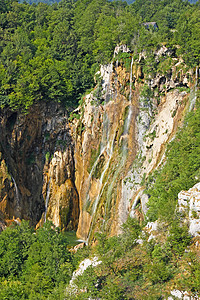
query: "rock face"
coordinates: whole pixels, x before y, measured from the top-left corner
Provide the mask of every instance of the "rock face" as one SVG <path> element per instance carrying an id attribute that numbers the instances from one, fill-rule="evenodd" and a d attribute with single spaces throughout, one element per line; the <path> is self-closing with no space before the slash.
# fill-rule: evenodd
<path id="1" fill-rule="evenodd" d="M 79 107 L 80 119 L 74 122 L 76 130 L 74 134 L 76 142 L 76 151 L 75 155 L 76 167 L 76 186 L 79 194 L 80 208 L 80 214 L 77 235 L 88 242 L 91 242 L 95 231 L 104 231 L 112 235 L 120 232 L 120 227 L 126 220 L 128 215 L 137 216 L 141 218 L 140 209 L 146 214 L 147 208 L 148 196 L 143 194 L 143 183 L 145 178 L 162 163 L 167 143 L 173 138 L 184 117 L 186 111 L 189 106 L 189 100 L 186 88 L 190 87 L 190 83 L 185 79 L 186 75 L 178 68 L 179 62 L 175 62 L 173 67 L 167 75 L 158 74 L 154 77 L 144 78 L 142 67 L 138 61 L 134 61 L 130 53 L 128 70 L 122 58 L 119 62 L 116 56 L 116 62 L 101 68 L 100 73 L 102 91 L 97 87 L 91 94 L 87 95 L 81 107 Z M 169 53 L 164 49 L 156 54 L 156 59 L 161 55 L 169 55 Z"/>
<path id="2" fill-rule="evenodd" d="M 200 183 L 197 183 L 197 184 L 187 191 L 181 191 L 178 195 L 178 210 L 186 215 L 187 218 L 189 223 L 189 231 L 192 236 L 199 236 L 200 234 Z"/>
<path id="3" fill-rule="evenodd" d="M 101 66 L 100 71 L 96 76 L 97 84 L 94 90 L 82 100 L 82 104 L 74 111 L 75 119 L 69 124 L 66 110 L 57 104 L 42 104 L 34 105 L 27 115 L 5 110 L 0 113 L 0 224 L 1 229 L 6 225 L 5 220 L 18 218 L 30 219 L 33 225 L 42 225 L 47 219 L 52 220 L 55 225 L 67 230 L 77 230 L 77 235 L 87 243 L 92 242 L 95 231 L 103 231 L 110 235 L 120 233 L 120 227 L 129 214 L 142 219 L 147 210 L 148 195 L 143 195 L 143 186 L 145 178 L 164 161 L 166 144 L 172 139 L 183 119 L 186 110 L 194 106 L 196 96 L 195 87 L 189 97 L 188 88 L 194 88 L 188 79 L 196 76 L 191 69 L 184 73 L 183 62 L 175 60 L 172 67 L 168 71 L 146 75 L 143 67 L 146 54 L 141 52 L 139 59 L 135 59 L 126 46 L 116 48 L 114 61 L 106 66 Z M 160 56 L 169 58 L 170 54 L 167 48 L 163 47 L 155 55 L 155 62 L 159 61 Z M 120 51 L 125 53 L 119 56 Z"/>
<path id="4" fill-rule="evenodd" d="M 1 112 L 0 119 L 0 150 L 1 154 L 0 159 L 1 166 L 0 171 L 0 209 L 4 216 L 4 219 L 20 218 L 31 220 L 32 225 L 36 225 L 44 214 L 50 215 L 55 224 L 64 227 L 76 228 L 79 210 L 78 205 L 78 195 L 74 183 L 74 162 L 73 158 L 74 146 L 69 131 L 67 117 L 63 108 L 55 104 L 42 104 L 34 106 L 28 114 L 22 114 L 8 110 Z M 51 203 L 51 209 L 46 207 L 47 187 L 51 177 L 50 187 L 49 203 Z"/>

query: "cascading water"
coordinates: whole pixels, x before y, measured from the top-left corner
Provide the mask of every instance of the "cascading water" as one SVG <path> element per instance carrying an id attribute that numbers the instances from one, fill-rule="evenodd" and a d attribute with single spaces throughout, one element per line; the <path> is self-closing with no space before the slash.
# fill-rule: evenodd
<path id="1" fill-rule="evenodd" d="M 103 85 L 103 89 L 104 107 L 100 106 L 101 114 L 101 123 L 98 115 L 94 115 L 91 125 L 92 130 L 98 126 L 99 134 L 95 135 L 100 137 L 98 143 L 95 139 L 95 148 L 92 148 L 93 152 L 89 153 L 90 164 L 84 160 L 85 165 L 86 175 L 80 186 L 80 193 L 82 201 L 82 205 L 77 234 L 87 245 L 91 242 L 94 230 L 98 227 L 100 229 L 112 232 L 117 232 L 118 228 L 110 227 L 111 221 L 114 215 L 114 210 L 117 214 L 119 200 L 121 196 L 120 189 L 122 179 L 128 170 L 130 161 L 129 159 L 134 153 L 133 149 L 130 147 L 134 139 L 134 130 L 133 119 L 135 115 L 135 108 L 132 103 L 133 93 L 132 87 L 133 81 L 133 65 L 134 61 L 132 57 L 130 61 L 130 92 L 127 98 L 121 92 L 124 82 L 119 81 L 120 76 L 124 75 L 125 69 L 122 64 L 117 70 L 113 70 L 113 65 L 101 66 L 101 73 Z M 96 148 L 96 156 L 94 150 Z M 94 161 L 94 154 L 96 157 Z"/>
<path id="2" fill-rule="evenodd" d="M 50 178 L 48 183 L 46 196 L 45 207 L 44 222 L 45 223 L 46 223 L 46 219 L 48 206 L 50 194 L 50 190 L 51 178 Z"/>
<path id="3" fill-rule="evenodd" d="M 124 155 L 127 149 L 127 141 L 126 137 L 128 134 L 132 117 L 133 111 L 133 107 L 131 103 L 132 101 L 132 89 L 133 73 L 132 71 L 133 67 L 133 61 L 134 63 L 133 56 L 131 62 L 130 79 L 130 86 L 129 99 L 128 114 L 126 120 L 125 118 L 124 126 L 123 137 L 124 135 L 123 142 L 123 151 Z"/>
<path id="4" fill-rule="evenodd" d="M 106 148 L 105 146 L 100 152 L 100 153 L 94 163 L 90 172 L 88 179 L 90 181 L 94 172 L 96 168 L 100 158 L 104 152 Z"/>
<path id="5" fill-rule="evenodd" d="M 116 68 L 118 68 L 119 62 L 120 61 L 116 60 Z"/>
<path id="6" fill-rule="evenodd" d="M 193 90 L 191 90 L 190 96 L 190 100 L 189 111 L 192 111 L 194 108 L 197 98 L 198 82 L 198 74 L 199 76 L 198 71 L 199 71 L 198 67 L 196 67 L 195 76 L 195 85 Z"/>
<path id="7" fill-rule="evenodd" d="M 133 107 L 134 106 L 130 105 L 128 107 L 128 115 L 126 119 L 125 118 L 124 127 L 123 135 L 127 135 L 130 127 L 131 118 L 133 113 Z"/>
<path id="8" fill-rule="evenodd" d="M 98 210 L 99 202 L 104 193 L 106 198 L 105 207 L 105 219 L 107 214 L 109 214 L 109 209 L 112 197 L 112 193 L 115 186 L 116 185 L 127 159 L 128 151 L 128 136 L 131 122 L 133 114 L 132 95 L 132 83 L 133 71 L 132 73 L 133 65 L 133 57 L 131 61 L 130 84 L 129 105 L 127 106 L 127 110 L 123 128 L 122 141 L 121 148 L 122 146 L 121 158 L 117 163 L 116 168 L 113 174 L 108 176 L 105 182 L 105 176 L 110 166 L 110 162 L 112 157 L 113 157 L 115 136 L 116 136 L 117 128 L 115 128 L 114 133 L 111 137 L 109 129 L 111 125 L 106 114 L 104 115 L 102 137 L 100 147 L 100 153 L 95 162 L 93 166 L 89 176 L 89 180 L 91 180 L 92 176 L 97 166 L 101 156 L 106 152 L 108 159 L 101 173 L 98 184 L 98 193 L 94 201 L 92 206 L 90 227 L 87 239 L 87 243 L 89 243 L 96 218 L 97 210 Z M 90 201 L 89 191 L 88 189 L 87 198 L 87 202 Z M 104 223 L 106 225 L 104 218 Z M 112 143 L 111 141 L 112 136 Z"/>
<path id="9" fill-rule="evenodd" d="M 16 197 L 17 206 L 19 209 L 20 203 L 20 198 L 19 191 L 15 180 L 12 176 L 12 180 L 14 184 L 15 189 L 15 193 Z"/>
<path id="10" fill-rule="evenodd" d="M 113 62 L 111 62 L 110 66 L 109 64 L 108 72 L 109 76 L 108 74 L 108 83 L 106 89 L 106 93 L 105 98 L 106 102 L 108 102 L 112 96 L 110 83 L 111 81 L 111 77 L 113 70 Z"/>
<path id="11" fill-rule="evenodd" d="M 133 64 L 134 60 L 132 56 L 131 64 L 130 79 L 130 90 L 129 97 L 129 101 L 131 104 L 132 94 L 132 88 L 133 74 L 133 69 L 132 71 L 133 67 Z"/>
<path id="12" fill-rule="evenodd" d="M 200 68 L 196 67 L 195 74 L 195 87 L 199 86 L 198 85 L 198 77 L 199 69 Z"/>
<path id="13" fill-rule="evenodd" d="M 88 180 L 90 181 L 99 161 L 100 158 L 105 151 L 107 151 L 108 146 L 109 142 L 109 137 L 110 133 L 109 126 L 109 122 L 107 114 L 105 112 L 103 119 L 103 123 L 102 138 L 100 144 L 100 153 L 96 159 L 93 165 L 89 175 Z"/>
<path id="14" fill-rule="evenodd" d="M 88 233 L 87 244 L 89 241 L 90 237 L 95 217 L 96 211 L 98 206 L 99 200 L 100 199 L 104 189 L 106 182 L 102 188 L 103 182 L 103 181 L 105 174 L 108 169 L 110 164 L 110 160 L 111 160 L 114 148 L 115 133 L 114 131 L 114 135 L 111 143 L 108 143 L 107 148 L 108 160 L 106 164 L 99 180 L 99 191 L 98 195 L 95 200 L 93 205 L 92 212 L 92 216 L 91 214 L 92 219 L 91 221 L 89 235 Z"/>

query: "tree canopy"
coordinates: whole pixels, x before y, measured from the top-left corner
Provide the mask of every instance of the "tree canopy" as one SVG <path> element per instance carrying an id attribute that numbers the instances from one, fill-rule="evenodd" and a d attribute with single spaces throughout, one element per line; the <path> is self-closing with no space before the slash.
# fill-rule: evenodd
<path id="1" fill-rule="evenodd" d="M 40 3 L 31 5 L 27 3 L 19 3 L 15 0 L 2 0 L 0 6 L 0 20 L 1 24 L 0 33 L 0 107 L 10 106 L 14 110 L 20 109 L 26 110 L 37 101 L 57 101 L 64 104 L 69 109 L 75 108 L 82 94 L 94 85 L 93 77 L 100 63 L 108 63 L 112 58 L 114 49 L 117 44 L 124 43 L 137 53 L 144 49 L 155 49 L 164 43 L 169 46 L 178 45 L 177 55 L 182 55 L 187 64 L 194 66 L 199 63 L 200 50 L 199 43 L 199 15 L 200 11 L 198 2 L 193 5 L 186 1 L 179 0 L 151 1 L 136 0 L 133 4 L 129 5 L 125 2 L 117 1 L 111 2 L 104 0 L 75 1 L 66 0 L 50 5 L 46 3 Z M 155 32 L 144 30 L 144 21 L 153 21 L 157 22 L 159 30 Z"/>
<path id="2" fill-rule="evenodd" d="M 0 299 L 45 299 L 55 288 L 58 290 L 60 286 L 69 282 L 74 268 L 71 254 L 67 248 L 68 240 L 64 234 L 54 227 L 52 223 L 48 222 L 35 233 L 33 228 L 30 228 L 27 221 L 22 221 L 21 225 L 14 225 L 4 230 L 0 235 Z"/>

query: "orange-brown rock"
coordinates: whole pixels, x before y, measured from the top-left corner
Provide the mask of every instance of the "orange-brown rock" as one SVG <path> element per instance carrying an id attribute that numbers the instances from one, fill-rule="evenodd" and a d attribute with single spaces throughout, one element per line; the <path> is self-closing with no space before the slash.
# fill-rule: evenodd
<path id="1" fill-rule="evenodd" d="M 78 196 L 74 182 L 75 182 L 74 153 L 74 144 L 71 138 L 70 131 L 68 125 L 68 120 L 65 109 L 55 103 L 47 104 L 44 103 L 35 105 L 25 114 L 18 112 L 13 112 L 7 109 L 0 112 L 0 150 L 1 154 L 0 159 L 0 209 L 6 219 L 18 218 L 23 219 L 29 219 L 33 225 L 37 224 L 46 211 L 48 218 L 64 229 L 76 229 L 78 220 L 79 209 Z M 46 210 L 46 199 L 47 187 L 51 177 L 51 191 L 49 199 L 49 204 Z"/>

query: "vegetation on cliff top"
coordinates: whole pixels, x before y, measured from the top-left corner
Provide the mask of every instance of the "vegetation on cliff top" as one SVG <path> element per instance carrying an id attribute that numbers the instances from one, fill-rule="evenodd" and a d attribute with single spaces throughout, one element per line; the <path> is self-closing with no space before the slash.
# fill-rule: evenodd
<path id="1" fill-rule="evenodd" d="M 20 4 L 15 0 L 2 0 L 0 6 L 0 20 L 1 24 L 0 33 L 0 107 L 10 106 L 14 110 L 21 109 L 26 110 L 37 101 L 58 101 L 72 108 L 76 106 L 82 94 L 94 85 L 93 76 L 99 67 L 99 63 L 106 63 L 111 60 L 115 46 L 120 43 L 126 43 L 137 55 L 142 49 L 155 50 L 163 43 L 174 49 L 175 55 L 182 55 L 186 63 L 193 66 L 199 64 L 200 51 L 199 38 L 200 34 L 199 1 L 194 5 L 181 0 L 169 0 L 161 1 L 157 0 L 152 2 L 137 0 L 129 6 L 124 2 L 109 2 L 105 0 L 75 1 L 77 2 L 63 0 L 57 4 L 49 5 L 42 3 L 35 5 L 30 5 L 26 3 Z M 147 21 L 156 21 L 160 30 L 147 30 L 142 24 Z"/>
<path id="2" fill-rule="evenodd" d="M 45 3 L 50 5 L 57 2 L 57 3 L 61 1 L 62 0 L 25 0 L 25 1 L 23 0 L 18 1 L 21 3 L 26 2 L 30 4 L 37 4 L 41 2 Z M 123 0 L 121 1 L 125 1 L 129 4 L 133 3 L 135 0 Z M 194 3 L 198 1 L 196 0 L 189 0 L 190 3 Z M 112 1 L 114 0 L 109 0 Z"/>
<path id="3" fill-rule="evenodd" d="M 57 101 L 64 104 L 69 108 L 75 107 L 82 94 L 93 85 L 93 76 L 100 63 L 108 63 L 112 57 L 114 48 L 117 43 L 126 43 L 136 56 L 143 49 L 152 52 L 164 44 L 171 48 L 175 56 L 182 56 L 186 64 L 192 67 L 199 65 L 200 53 L 200 2 L 193 5 L 181 0 L 147 1 L 137 0 L 130 6 L 123 2 L 109 2 L 105 0 L 86 0 L 74 2 L 65 0 L 51 6 L 41 3 L 37 5 L 21 4 L 14 0 L 2 0 L 0 6 L 1 15 L 0 42 L 0 108 L 9 107 L 15 110 L 19 109 L 26 110 L 37 101 Z M 187 290 L 190 295 L 198 297 L 200 282 L 200 263 L 199 256 L 188 233 L 188 227 L 182 224 L 174 212 L 178 191 L 189 188 L 199 180 L 200 160 L 200 106 L 198 103 L 195 111 L 189 114 L 183 127 L 168 148 L 166 163 L 160 172 L 155 173 L 147 182 L 147 193 L 151 196 L 149 206 L 149 217 L 152 221 L 158 218 L 166 221 L 160 229 L 159 239 L 149 239 L 148 233 L 142 232 L 143 225 L 130 218 L 123 227 L 123 234 L 117 237 L 109 238 L 103 233 L 97 235 L 98 245 L 90 251 L 97 253 L 102 263 L 96 268 L 90 267 L 76 282 L 80 292 L 71 299 L 101 298 L 106 299 L 161 299 L 168 296 L 172 288 Z M 86 255 L 88 250 L 80 250 L 73 257 L 67 248 L 68 239 L 48 222 L 35 233 L 24 221 L 20 226 L 9 227 L 0 234 L 0 299 L 65 299 L 66 287 L 77 264 Z M 147 29 L 141 24 L 148 21 L 156 21 L 160 30 Z M 149 56 L 149 63 L 148 70 L 152 68 Z M 138 238 L 144 242 L 140 246 Z"/>

